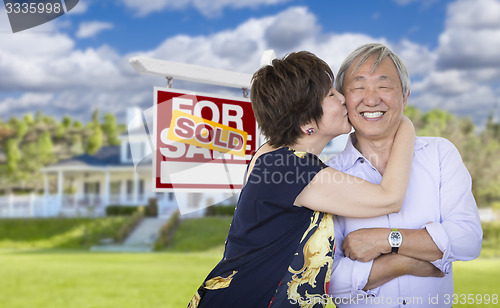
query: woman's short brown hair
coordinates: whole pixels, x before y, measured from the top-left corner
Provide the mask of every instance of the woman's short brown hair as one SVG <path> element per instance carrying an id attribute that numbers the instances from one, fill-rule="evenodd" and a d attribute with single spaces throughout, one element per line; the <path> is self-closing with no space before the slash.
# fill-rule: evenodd
<path id="1" fill-rule="evenodd" d="M 264 66 L 254 73 L 252 78 L 251 101 L 255 117 L 263 135 L 267 138 L 270 145 L 276 147 L 294 144 L 299 136 L 303 134 L 301 126 L 314 121 L 318 123 L 323 114 L 322 107 L 322 102 L 332 87 L 334 76 L 328 64 L 310 52 L 302 51 L 289 54 L 282 59 L 274 59 L 271 65 Z"/>

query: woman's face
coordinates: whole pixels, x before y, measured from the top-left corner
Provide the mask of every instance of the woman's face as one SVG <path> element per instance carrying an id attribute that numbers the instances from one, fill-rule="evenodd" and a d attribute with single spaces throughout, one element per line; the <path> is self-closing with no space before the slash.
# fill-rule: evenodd
<path id="1" fill-rule="evenodd" d="M 348 120 L 348 115 L 344 96 L 332 87 L 328 93 L 328 95 L 324 98 L 322 103 L 323 115 L 319 123 L 318 129 L 317 133 L 324 134 L 332 137 L 332 138 L 342 134 L 346 134 L 350 132 L 352 128 Z"/>

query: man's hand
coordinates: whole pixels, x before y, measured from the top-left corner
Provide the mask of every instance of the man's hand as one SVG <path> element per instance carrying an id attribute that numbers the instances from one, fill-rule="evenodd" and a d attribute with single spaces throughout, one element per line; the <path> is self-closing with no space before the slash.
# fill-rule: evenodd
<path id="1" fill-rule="evenodd" d="M 360 229 L 352 232 L 347 235 L 342 244 L 342 248 L 344 252 L 344 255 L 352 260 L 357 260 L 363 262 L 367 262 L 376 258 L 382 254 L 389 253 L 391 250 L 388 240 L 388 236 L 391 230 L 387 228 L 370 228 L 368 229 Z"/>

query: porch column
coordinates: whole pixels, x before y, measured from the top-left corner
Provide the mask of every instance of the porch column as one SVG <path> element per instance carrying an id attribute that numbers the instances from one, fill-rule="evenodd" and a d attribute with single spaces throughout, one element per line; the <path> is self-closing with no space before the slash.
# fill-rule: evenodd
<path id="1" fill-rule="evenodd" d="M 104 202 L 103 206 L 105 207 L 109 205 L 110 201 L 110 174 L 109 170 L 106 170 L 105 175 L 105 181 L 104 186 L 105 184 L 104 191 Z"/>
<path id="2" fill-rule="evenodd" d="M 133 201 L 136 205 L 138 202 L 138 189 L 139 181 L 138 174 L 134 169 L 134 174 L 133 191 Z"/>
<path id="3" fill-rule="evenodd" d="M 49 194 L 49 184 L 48 177 L 47 173 L 44 173 L 44 195 L 46 198 Z"/>
<path id="4" fill-rule="evenodd" d="M 44 217 L 48 216 L 48 212 L 47 210 L 50 196 L 49 185 L 49 180 L 48 173 L 45 172 L 44 175 L 44 195 L 42 205 L 42 213 L 43 217 Z"/>

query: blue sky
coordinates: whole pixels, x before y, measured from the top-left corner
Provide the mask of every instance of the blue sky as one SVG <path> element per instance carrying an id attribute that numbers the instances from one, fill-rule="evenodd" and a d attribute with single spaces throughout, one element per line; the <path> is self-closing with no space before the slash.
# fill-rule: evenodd
<path id="1" fill-rule="evenodd" d="M 412 79 L 412 93 L 408 103 L 424 110 L 439 107 L 461 116 L 471 116 L 480 126 L 493 109 L 500 117 L 500 0 L 363 0 L 359 1 L 275 0 L 81 0 L 76 8 L 59 18 L 36 28 L 12 34 L 4 7 L 0 10 L 0 115 L 3 120 L 39 110 L 59 118 L 67 114 L 86 123 L 94 109 L 123 116 L 127 107 L 134 106 L 146 109 L 153 105 L 153 87 L 166 85 L 162 78 L 137 74 L 127 62 L 131 56 L 142 55 L 148 57 L 237 71 L 251 74 L 259 67 L 261 54 L 268 49 L 274 49 L 279 58 L 290 51 L 309 50 L 326 60 L 335 72 L 344 58 L 359 45 L 373 41 L 385 43 L 401 56 L 408 68 Z M 174 80 L 174 88 L 241 95 L 230 89 Z"/>

